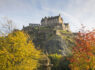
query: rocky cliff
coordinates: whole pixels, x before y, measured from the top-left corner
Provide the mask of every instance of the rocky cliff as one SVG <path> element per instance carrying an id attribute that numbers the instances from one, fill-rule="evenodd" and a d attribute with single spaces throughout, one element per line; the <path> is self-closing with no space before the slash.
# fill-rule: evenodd
<path id="1" fill-rule="evenodd" d="M 50 54 L 56 53 L 61 54 L 65 56 L 67 55 L 71 55 L 71 51 L 73 46 L 74 46 L 74 39 L 75 35 L 74 37 L 73 33 L 66 31 L 60 30 L 56 30 L 49 27 L 39 27 L 41 28 L 37 27 L 34 28 L 28 27 L 24 28 L 23 30 L 29 34 L 34 43 L 36 47 L 36 48 L 40 48 L 44 53 L 48 52 Z"/>

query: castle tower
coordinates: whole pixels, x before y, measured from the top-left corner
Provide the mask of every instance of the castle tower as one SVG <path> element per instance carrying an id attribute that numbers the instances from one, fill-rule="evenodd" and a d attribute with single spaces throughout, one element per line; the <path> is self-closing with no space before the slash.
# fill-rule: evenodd
<path id="1" fill-rule="evenodd" d="M 66 31 L 70 31 L 70 27 L 68 23 L 64 23 L 65 27 L 65 29 Z"/>

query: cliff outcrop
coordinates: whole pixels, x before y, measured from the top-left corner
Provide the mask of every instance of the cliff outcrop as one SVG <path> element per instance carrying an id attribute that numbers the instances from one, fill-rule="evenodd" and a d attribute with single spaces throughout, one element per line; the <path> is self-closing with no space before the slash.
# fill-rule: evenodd
<path id="1" fill-rule="evenodd" d="M 74 46 L 74 37 L 75 37 L 73 33 L 66 31 L 60 30 L 56 30 L 49 27 L 33 27 L 35 28 L 29 27 L 25 27 L 27 28 L 22 29 L 29 34 L 31 39 L 32 39 L 36 47 L 36 48 L 40 48 L 44 53 L 49 52 L 47 53 L 52 54 L 56 53 L 61 54 L 65 56 L 67 55 L 71 55 L 71 51 L 73 46 Z"/>

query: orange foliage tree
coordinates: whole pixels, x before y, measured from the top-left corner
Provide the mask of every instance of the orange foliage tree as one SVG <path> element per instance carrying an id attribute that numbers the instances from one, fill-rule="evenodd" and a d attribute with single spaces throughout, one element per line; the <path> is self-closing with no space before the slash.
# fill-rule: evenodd
<path id="1" fill-rule="evenodd" d="M 73 49 L 73 55 L 70 59 L 70 63 L 71 62 L 69 66 L 70 66 L 71 70 L 95 70 L 95 30 L 87 32 L 84 31 L 80 32 L 79 32 L 77 37 L 76 38 L 76 45 Z"/>

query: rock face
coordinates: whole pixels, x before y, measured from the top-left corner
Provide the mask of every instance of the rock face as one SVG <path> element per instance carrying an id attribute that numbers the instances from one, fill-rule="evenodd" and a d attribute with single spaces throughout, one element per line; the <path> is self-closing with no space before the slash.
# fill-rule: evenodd
<path id="1" fill-rule="evenodd" d="M 51 38 L 51 39 L 44 43 L 46 44 L 44 45 L 45 49 L 44 47 L 45 51 L 49 51 L 47 52 L 51 54 L 52 53 L 56 53 L 64 55 L 64 56 L 69 55 L 71 54 L 71 50 L 74 45 L 73 35 L 72 34 L 68 35 L 70 34 L 66 35 L 56 35 Z"/>
<path id="2" fill-rule="evenodd" d="M 61 54 L 65 56 L 70 55 L 71 54 L 71 50 L 74 45 L 74 37 L 73 33 L 61 30 L 55 30 L 51 28 L 47 27 L 34 28 L 30 28 L 28 26 L 25 30 L 25 27 L 23 30 L 29 34 L 34 43 L 36 47 L 36 48 L 40 48 L 44 53 L 49 52 L 47 53 L 52 54 L 56 53 Z M 28 31 L 28 27 L 29 29 Z"/>
<path id="3" fill-rule="evenodd" d="M 56 53 L 66 55 L 70 53 L 70 49 L 69 48 L 67 43 L 66 45 L 66 40 L 63 39 L 59 36 L 55 36 L 54 38 L 48 41 L 45 45 L 45 50 L 49 52 L 47 53 Z"/>

